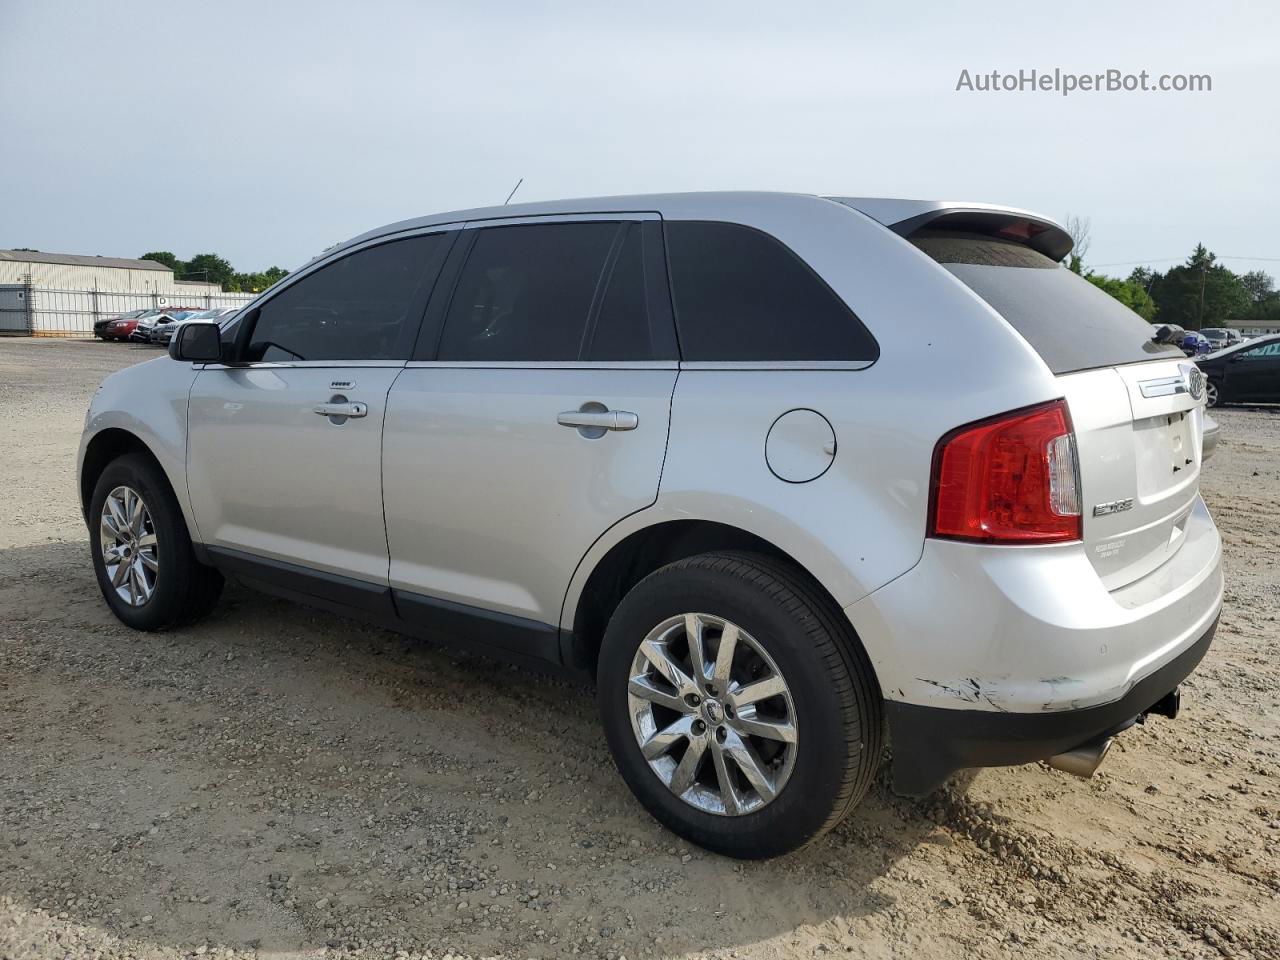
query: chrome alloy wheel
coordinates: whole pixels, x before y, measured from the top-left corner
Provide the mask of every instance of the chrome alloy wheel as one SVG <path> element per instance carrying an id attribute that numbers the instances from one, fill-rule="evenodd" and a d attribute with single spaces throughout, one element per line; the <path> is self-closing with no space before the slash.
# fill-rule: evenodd
<path id="1" fill-rule="evenodd" d="M 107 575 L 113 588 L 122 601 L 133 607 L 144 606 L 154 595 L 159 568 L 158 546 L 153 522 L 146 504 L 134 489 L 122 485 L 111 490 L 104 503 L 100 521 L 100 546 Z"/>
<path id="2" fill-rule="evenodd" d="M 1217 385 L 1212 381 L 1206 379 L 1204 386 L 1206 401 L 1207 406 L 1211 408 L 1218 406 L 1219 396 L 1219 391 Z"/>
<path id="3" fill-rule="evenodd" d="M 660 780 L 683 801 L 707 813 L 732 816 L 756 812 L 780 794 L 793 771 L 798 743 L 797 719 L 791 693 L 779 668 L 762 646 L 744 630 L 723 618 L 703 613 L 689 613 L 663 620 L 644 638 L 632 663 L 628 685 L 628 706 L 632 729 L 645 760 Z"/>

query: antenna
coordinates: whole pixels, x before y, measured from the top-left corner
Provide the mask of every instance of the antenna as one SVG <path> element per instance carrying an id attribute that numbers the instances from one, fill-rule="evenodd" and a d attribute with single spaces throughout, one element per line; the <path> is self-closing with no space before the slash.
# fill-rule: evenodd
<path id="1" fill-rule="evenodd" d="M 510 201 L 523 182 L 524 177 L 521 177 L 508 195 L 503 205 L 507 205 Z"/>

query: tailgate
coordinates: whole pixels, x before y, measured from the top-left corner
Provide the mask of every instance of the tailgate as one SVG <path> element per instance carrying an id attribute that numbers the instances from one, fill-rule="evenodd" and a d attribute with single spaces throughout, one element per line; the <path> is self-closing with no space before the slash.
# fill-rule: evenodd
<path id="1" fill-rule="evenodd" d="M 1192 378 L 1200 378 L 1193 364 L 1185 361 L 1155 361 L 1058 376 L 1071 412 L 1079 456 L 1084 542 L 1093 566 L 1108 590 L 1115 590 L 1146 575 L 1172 557 L 1182 546 L 1185 524 L 1198 495 L 1202 457 L 1201 434 L 1204 406 L 1198 388 L 1193 396 Z"/>

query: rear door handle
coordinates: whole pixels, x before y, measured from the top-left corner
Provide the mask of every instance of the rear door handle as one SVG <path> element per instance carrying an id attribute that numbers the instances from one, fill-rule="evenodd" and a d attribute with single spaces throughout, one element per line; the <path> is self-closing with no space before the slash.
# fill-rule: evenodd
<path id="1" fill-rule="evenodd" d="M 312 410 L 316 414 L 329 417 L 360 418 L 366 417 L 368 413 L 367 404 L 360 402 L 330 402 L 316 405 Z"/>
<path id="2" fill-rule="evenodd" d="M 557 424 L 564 426 L 578 428 L 602 428 L 606 430 L 627 431 L 637 429 L 639 420 L 638 415 L 632 412 L 611 410 L 597 411 L 588 411 L 576 410 L 562 412 L 557 415 Z"/>

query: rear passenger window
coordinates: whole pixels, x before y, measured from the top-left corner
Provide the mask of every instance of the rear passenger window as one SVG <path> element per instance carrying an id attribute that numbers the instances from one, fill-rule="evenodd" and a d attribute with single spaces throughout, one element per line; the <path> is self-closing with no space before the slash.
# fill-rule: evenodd
<path id="1" fill-rule="evenodd" d="M 671 285 L 683 358 L 688 361 L 873 361 L 879 354 L 875 341 L 844 302 L 794 252 L 773 237 L 747 226 L 718 222 L 676 221 L 666 223 Z"/>
<path id="2" fill-rule="evenodd" d="M 392 360 L 408 359 L 410 346 L 417 332 L 429 287 L 439 270 L 449 245 L 447 234 L 433 234 L 389 242 L 352 253 L 322 267 L 286 288 L 259 308 L 246 357 L 249 362 L 269 361 Z"/>
<path id="3" fill-rule="evenodd" d="M 504 226 L 480 229 L 458 282 L 447 314 L 437 359 L 444 361 L 577 361 L 581 354 L 588 321 L 619 225 L 615 221 Z"/>

